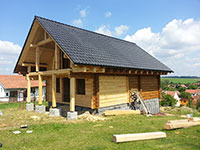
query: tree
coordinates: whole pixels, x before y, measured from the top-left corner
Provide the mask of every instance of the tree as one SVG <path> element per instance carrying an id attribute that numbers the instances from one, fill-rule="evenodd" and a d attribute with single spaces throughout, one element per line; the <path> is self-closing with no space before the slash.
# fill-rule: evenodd
<path id="1" fill-rule="evenodd" d="M 180 86 L 179 88 L 178 86 L 178 90 L 181 94 L 181 92 L 185 92 L 186 88 Z"/>
<path id="2" fill-rule="evenodd" d="M 189 99 L 188 104 L 187 102 L 187 107 L 194 108 L 194 104 L 192 100 L 193 99 Z"/>
<path id="3" fill-rule="evenodd" d="M 188 86 L 188 89 L 197 89 L 199 87 L 197 85 L 191 84 Z"/>
<path id="4" fill-rule="evenodd" d="M 162 94 L 162 101 L 160 101 L 160 105 L 163 106 L 170 106 L 174 107 L 177 102 L 177 100 L 175 99 L 170 95 L 163 93 Z"/>
<path id="5" fill-rule="evenodd" d="M 182 98 L 186 98 L 191 99 L 192 98 L 190 93 L 185 92 L 181 92 L 180 97 Z"/>
<path id="6" fill-rule="evenodd" d="M 200 109 L 200 99 L 197 100 L 196 108 L 199 109 Z"/>

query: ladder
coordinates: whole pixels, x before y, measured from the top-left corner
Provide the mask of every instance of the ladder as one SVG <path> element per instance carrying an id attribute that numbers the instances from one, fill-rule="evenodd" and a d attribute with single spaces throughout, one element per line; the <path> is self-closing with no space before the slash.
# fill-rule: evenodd
<path id="1" fill-rule="evenodd" d="M 136 92 L 136 94 L 139 99 L 139 100 L 141 103 L 143 107 L 146 114 L 149 115 L 151 114 L 149 110 L 148 109 L 148 108 L 144 102 L 144 101 L 140 93 L 138 92 Z"/>

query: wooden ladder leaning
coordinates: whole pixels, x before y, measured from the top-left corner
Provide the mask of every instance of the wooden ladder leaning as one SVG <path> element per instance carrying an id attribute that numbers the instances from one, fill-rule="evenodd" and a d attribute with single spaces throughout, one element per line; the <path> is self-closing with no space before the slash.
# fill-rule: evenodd
<path id="1" fill-rule="evenodd" d="M 144 102 L 144 101 L 140 93 L 138 92 L 136 92 L 136 94 L 143 107 L 146 114 L 146 115 L 150 115 L 151 114 L 148 108 Z"/>

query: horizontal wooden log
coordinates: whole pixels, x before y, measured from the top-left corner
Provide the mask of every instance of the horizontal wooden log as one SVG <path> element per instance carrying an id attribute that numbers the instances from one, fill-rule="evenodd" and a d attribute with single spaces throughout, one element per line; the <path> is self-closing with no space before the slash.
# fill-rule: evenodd
<path id="1" fill-rule="evenodd" d="M 189 122 L 179 122 L 167 123 L 164 125 L 164 129 L 169 130 L 173 129 L 186 128 L 194 126 L 196 126 L 200 125 L 200 122 L 195 122 L 191 121 Z"/>
<path id="2" fill-rule="evenodd" d="M 115 143 L 126 142 L 134 141 L 143 140 L 157 139 L 162 138 L 166 138 L 166 133 L 162 132 L 149 132 L 147 133 L 141 133 L 131 134 L 127 134 L 113 135 L 113 140 Z"/>
<path id="3" fill-rule="evenodd" d="M 190 121 L 196 122 L 200 122 L 200 117 L 193 117 L 188 119 Z"/>
<path id="4" fill-rule="evenodd" d="M 140 111 L 138 110 L 108 110 L 104 112 L 104 115 L 107 116 L 121 115 L 130 115 L 133 114 L 131 115 L 140 114 Z"/>
<path id="5" fill-rule="evenodd" d="M 188 119 L 184 119 L 180 120 L 172 120 L 168 121 L 168 123 L 172 123 L 183 122 L 188 122 Z"/>

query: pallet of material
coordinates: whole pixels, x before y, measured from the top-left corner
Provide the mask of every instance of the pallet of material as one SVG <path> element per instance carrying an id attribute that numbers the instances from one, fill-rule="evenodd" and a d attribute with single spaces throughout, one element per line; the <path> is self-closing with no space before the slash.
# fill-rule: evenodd
<path id="1" fill-rule="evenodd" d="M 153 139 L 166 138 L 166 133 L 162 132 L 149 132 L 147 133 L 139 133 L 131 134 L 127 134 L 113 135 L 113 142 L 117 143 L 124 142 L 136 141 L 141 140 L 148 140 Z"/>
<path id="2" fill-rule="evenodd" d="M 140 110 L 108 110 L 104 112 L 104 115 L 107 116 L 123 115 L 129 115 L 134 114 L 132 115 L 140 114 Z"/>
<path id="3" fill-rule="evenodd" d="M 191 118 L 182 120 L 173 120 L 169 121 L 164 125 L 164 129 L 169 130 L 173 129 L 186 128 L 194 126 L 196 126 L 200 125 L 200 117 L 195 117 Z"/>

